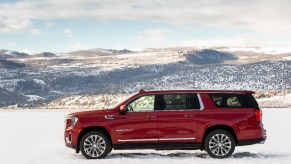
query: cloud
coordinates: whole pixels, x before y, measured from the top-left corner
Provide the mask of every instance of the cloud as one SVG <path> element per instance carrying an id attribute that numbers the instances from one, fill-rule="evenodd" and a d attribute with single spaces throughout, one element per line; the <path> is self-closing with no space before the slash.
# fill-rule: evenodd
<path id="1" fill-rule="evenodd" d="M 255 46 L 262 47 L 289 47 L 290 43 L 287 39 L 287 42 L 284 37 L 270 37 L 265 35 L 247 34 L 238 34 L 234 36 L 220 36 L 216 37 L 214 36 L 210 38 L 201 38 L 183 39 L 175 43 L 179 46 L 196 46 L 205 47 L 203 46 L 210 47 L 226 47 L 230 46 L 251 47 Z"/>
<path id="2" fill-rule="evenodd" d="M 9 33 L 20 32 L 29 30 L 32 26 L 32 24 L 30 20 L 13 19 L 9 18 L 1 17 L 0 15 L 0 32 L 5 33 Z"/>
<path id="3" fill-rule="evenodd" d="M 120 50 L 121 50 L 125 49 L 123 45 L 124 44 L 119 44 L 121 43 L 117 44 L 115 49 Z"/>
<path id="4" fill-rule="evenodd" d="M 160 44 L 164 42 L 165 42 L 166 38 L 166 36 L 167 30 L 163 29 L 150 29 L 143 32 L 135 38 L 138 38 L 136 39 L 142 42 L 148 42 L 156 44 Z"/>
<path id="5" fill-rule="evenodd" d="M 237 31 L 233 38 L 226 36 L 216 37 L 207 32 L 212 30 L 207 30 L 203 31 L 209 39 L 204 39 L 194 38 L 193 34 L 189 34 L 188 40 L 175 40 L 169 41 L 167 36 L 171 31 L 171 37 L 175 30 L 169 31 L 162 29 L 150 29 L 142 32 L 135 38 L 140 42 L 146 43 L 146 46 L 151 46 L 156 44 L 169 46 L 178 44 L 185 45 L 234 45 L 234 44 L 243 46 L 247 45 L 256 46 L 290 46 L 291 29 L 290 11 L 291 1 L 287 0 L 280 0 L 276 1 L 270 0 L 246 0 L 242 1 L 236 0 L 171 0 L 145 0 L 141 1 L 125 0 L 120 1 L 116 0 L 63 0 L 61 4 L 58 0 L 48 0 L 44 1 L 34 0 L 24 0 L 20 1 L 0 2 L 0 33 L 13 33 L 22 32 L 39 33 L 34 29 L 38 29 L 33 23 L 40 20 L 44 22 L 46 27 L 52 27 L 55 20 L 123 20 L 140 22 L 165 23 L 170 26 L 174 25 L 180 30 L 198 27 L 206 27 L 206 29 L 216 29 L 226 31 Z M 69 27 L 62 32 L 68 37 L 73 37 L 73 32 Z M 241 36 L 239 32 L 248 33 L 248 36 Z M 79 46 L 82 47 L 80 43 L 74 43 L 75 47 Z"/>
<path id="6" fill-rule="evenodd" d="M 46 27 L 50 28 L 54 26 L 54 23 L 49 21 L 47 21 L 44 23 Z"/>
<path id="7" fill-rule="evenodd" d="M 229 46 L 249 46 L 246 41 L 245 38 L 236 37 L 234 38 L 229 38 L 217 37 L 219 38 L 203 39 L 197 39 L 183 40 L 179 42 L 180 46 L 198 47 L 212 47 Z"/>
<path id="8" fill-rule="evenodd" d="M 6 46 L 11 47 L 17 46 L 16 45 L 16 43 L 14 42 L 10 42 L 6 43 Z"/>
<path id="9" fill-rule="evenodd" d="M 72 50 L 83 50 L 90 49 L 90 47 L 83 44 L 79 42 L 71 42 L 70 45 Z"/>
<path id="10" fill-rule="evenodd" d="M 41 35 L 42 33 L 43 32 L 39 29 L 35 28 L 31 30 L 31 35 Z"/>
<path id="11" fill-rule="evenodd" d="M 122 20 L 143 21 L 164 22 L 177 25 L 189 24 L 196 25 L 213 26 L 221 28 L 229 28 L 251 30 L 258 32 L 270 34 L 280 34 L 284 33 L 291 34 L 291 22 L 289 17 L 291 13 L 290 7 L 291 1 L 287 0 L 280 0 L 276 1 L 270 0 L 247 0 L 243 1 L 233 0 L 182 0 L 148 0 L 140 1 L 124 0 L 120 1 L 114 0 L 64 0 L 60 4 L 58 0 L 48 0 L 44 1 L 32 0 L 24 0 L 22 1 L 1 3 L 0 10 L 0 17 L 7 17 L 11 21 L 5 23 L 6 27 L 1 27 L 1 32 L 15 31 L 13 26 L 17 20 L 21 20 L 23 25 L 17 28 L 27 28 L 32 20 L 44 20 L 46 21 L 64 19 L 108 20 Z M 1 24 L 4 24 L 2 19 Z"/>
<path id="12" fill-rule="evenodd" d="M 64 33 L 67 34 L 72 34 L 72 30 L 68 28 L 66 28 L 65 30 L 64 28 Z"/>
<path id="13" fill-rule="evenodd" d="M 70 28 L 66 28 L 63 30 L 65 35 L 68 37 L 73 37 L 73 32 Z"/>

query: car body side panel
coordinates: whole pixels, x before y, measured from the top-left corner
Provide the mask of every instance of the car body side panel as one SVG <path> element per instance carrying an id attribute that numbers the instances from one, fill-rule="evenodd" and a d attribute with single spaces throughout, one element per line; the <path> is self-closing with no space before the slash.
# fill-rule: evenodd
<path id="1" fill-rule="evenodd" d="M 236 109 L 212 109 L 214 110 L 209 109 L 202 112 L 201 113 L 197 118 L 200 122 L 199 127 L 199 135 L 201 140 L 202 138 L 204 133 L 207 128 L 216 125 L 225 125 L 230 127 L 235 131 L 238 140 L 250 139 L 254 139 L 262 137 L 261 136 L 261 130 L 260 124 L 257 123 L 255 119 L 253 114 L 251 113 L 252 109 L 241 109 L 237 112 Z M 223 112 L 221 112 L 217 110 L 226 110 Z"/>
<path id="2" fill-rule="evenodd" d="M 155 142 L 155 139 L 157 139 L 157 119 L 156 112 L 128 112 L 124 114 L 120 114 L 115 117 L 115 133 L 117 140 L 116 144 L 117 142 L 118 144 L 125 143 L 134 143 L 138 142 L 139 143 L 143 141 L 146 142 Z"/>
<path id="3" fill-rule="evenodd" d="M 201 110 L 197 109 L 195 110 L 171 111 L 162 111 L 158 112 L 158 134 L 159 142 L 178 142 L 176 141 L 185 142 L 195 142 L 196 140 L 198 127 L 198 123 L 196 120 L 196 116 L 200 111 Z M 184 138 L 180 141 L 179 138 Z"/>

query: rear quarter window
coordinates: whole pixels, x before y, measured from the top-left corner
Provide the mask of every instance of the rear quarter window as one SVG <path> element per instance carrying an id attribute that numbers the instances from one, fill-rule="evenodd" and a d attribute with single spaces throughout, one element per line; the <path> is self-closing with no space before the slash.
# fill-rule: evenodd
<path id="1" fill-rule="evenodd" d="M 244 94 L 226 93 L 210 93 L 209 95 L 216 106 L 220 108 L 255 108 L 257 107 L 256 102 L 251 94 Z"/>

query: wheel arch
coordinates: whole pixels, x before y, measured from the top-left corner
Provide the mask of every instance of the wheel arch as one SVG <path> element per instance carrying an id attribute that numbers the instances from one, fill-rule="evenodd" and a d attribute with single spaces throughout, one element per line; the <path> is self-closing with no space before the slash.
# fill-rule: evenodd
<path id="1" fill-rule="evenodd" d="M 234 129 L 231 126 L 227 125 L 220 124 L 218 125 L 214 125 L 210 126 L 205 130 L 203 136 L 202 145 L 204 148 L 204 143 L 206 138 L 208 134 L 215 130 L 221 129 L 226 131 L 232 134 L 232 135 L 234 138 L 236 146 L 238 142 L 237 137 L 237 136 Z"/>
<path id="2" fill-rule="evenodd" d="M 93 131 L 98 131 L 104 133 L 107 137 L 108 135 L 108 139 L 110 140 L 111 147 L 112 145 L 112 137 L 109 132 L 105 127 L 97 126 L 88 126 L 90 127 L 83 128 L 79 134 L 78 136 L 77 143 L 77 151 L 81 150 L 80 149 L 80 142 L 83 136 L 87 133 Z"/>

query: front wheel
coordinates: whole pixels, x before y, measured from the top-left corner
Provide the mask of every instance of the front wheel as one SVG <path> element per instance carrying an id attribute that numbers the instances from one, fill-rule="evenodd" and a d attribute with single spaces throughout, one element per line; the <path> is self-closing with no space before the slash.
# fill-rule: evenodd
<path id="1" fill-rule="evenodd" d="M 231 156 L 234 151 L 235 147 L 235 142 L 233 136 L 228 132 L 224 130 L 222 130 L 218 129 L 220 130 L 215 130 L 209 133 L 206 138 L 204 143 L 204 147 L 207 152 L 211 157 L 216 158 L 226 158 L 230 156 Z"/>
<path id="2" fill-rule="evenodd" d="M 88 159 L 100 159 L 106 157 L 107 155 L 110 151 L 111 147 L 110 142 L 108 138 L 104 133 L 95 131 L 93 131 L 85 134 L 82 138 L 80 144 L 80 149 L 84 157 L 85 157 Z"/>

